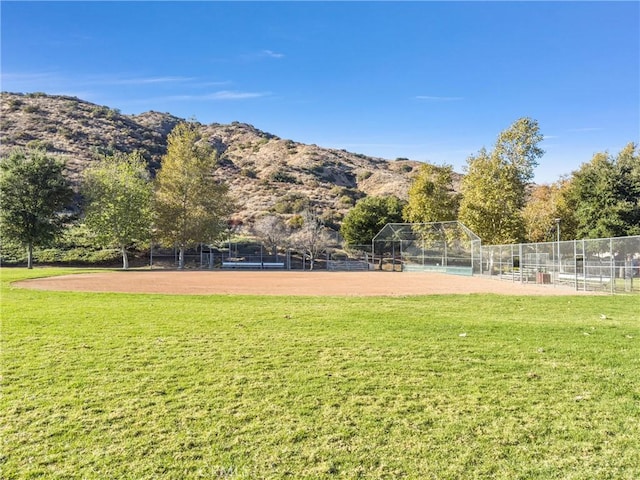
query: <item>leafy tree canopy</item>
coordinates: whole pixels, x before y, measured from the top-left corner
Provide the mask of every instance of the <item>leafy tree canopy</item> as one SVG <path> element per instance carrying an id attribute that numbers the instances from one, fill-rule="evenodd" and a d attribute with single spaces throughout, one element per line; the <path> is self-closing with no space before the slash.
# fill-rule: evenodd
<path id="1" fill-rule="evenodd" d="M 462 183 L 462 198 L 460 206 L 459 219 L 481 237 L 483 242 L 490 244 L 515 243 L 524 240 L 524 230 L 523 209 L 525 205 L 527 185 L 533 177 L 533 171 L 537 164 L 537 160 L 544 152 L 538 145 L 543 139 L 537 121 L 525 117 L 517 120 L 507 129 L 499 134 L 495 147 L 490 153 L 483 148 L 477 156 L 471 156 L 467 162 L 467 172 Z"/>
<path id="2" fill-rule="evenodd" d="M 576 222 L 574 212 L 575 207 L 567 195 L 571 187 L 571 180 L 564 178 L 550 185 L 545 184 L 536 186 L 532 189 L 523 212 L 523 217 L 525 225 L 525 236 L 527 241 L 532 242 L 556 241 L 556 233 L 557 224 L 556 219 L 560 220 L 561 239 L 576 239 Z"/>
<path id="3" fill-rule="evenodd" d="M 640 155 L 637 144 L 630 143 L 615 157 L 606 153 L 596 153 L 589 163 L 585 163 L 574 173 L 568 197 L 575 207 L 575 216 L 578 224 L 577 231 L 579 238 L 597 238 L 636 235 L 640 234 Z"/>
<path id="4" fill-rule="evenodd" d="M 518 179 L 516 170 L 511 166 L 505 165 L 500 158 L 494 155 L 490 156 L 485 150 L 481 150 L 477 156 L 472 156 L 468 161 L 467 173 L 463 179 L 462 186 L 463 197 L 461 203 L 459 217 L 460 221 L 473 231 L 487 244 L 500 244 L 515 243 L 521 241 L 524 235 L 521 208 L 523 202 L 521 185 Z"/>
<path id="5" fill-rule="evenodd" d="M 533 179 L 534 173 L 534 169 L 538 164 L 538 159 L 545 153 L 538 145 L 542 142 L 544 137 L 540 132 L 538 122 L 528 117 L 524 117 L 515 121 L 510 127 L 499 134 L 495 147 L 494 152 L 502 161 L 506 165 L 512 166 L 515 170 L 518 179 L 522 185 L 525 185 Z"/>
<path id="6" fill-rule="evenodd" d="M 424 223 L 456 220 L 460 199 L 453 186 L 453 167 L 449 165 L 443 166 L 437 166 L 424 163 L 409 189 L 409 200 L 404 209 L 404 219 L 409 222 L 416 223 Z"/>
<path id="7" fill-rule="evenodd" d="M 222 235 L 226 227 L 225 221 L 233 209 L 233 203 L 228 194 L 228 187 L 214 178 L 213 173 L 217 164 L 214 151 L 206 142 L 202 141 L 197 129 L 192 123 L 182 123 L 177 125 L 168 137 L 168 147 L 156 180 L 155 209 L 155 218 L 158 238 L 166 243 L 179 246 L 180 252 L 180 267 L 184 267 L 184 248 L 202 242 L 213 242 Z"/>
<path id="8" fill-rule="evenodd" d="M 73 192 L 63 173 L 64 163 L 47 155 L 44 150 L 26 150 L 17 149 L 0 161 L 0 193 L 2 204 L 0 211 L 0 225 L 3 237 L 18 242 L 28 249 L 28 268 L 32 268 L 33 258 L 33 247 L 49 244 L 61 231 L 64 224 L 63 210 L 72 202 Z"/>
<path id="9" fill-rule="evenodd" d="M 370 245 L 375 235 L 388 223 L 397 223 L 403 221 L 402 212 L 405 204 L 406 203 L 394 196 L 384 197 L 377 197 L 374 196 L 361 199 L 356 204 L 347 214 L 343 220 L 340 232 L 348 245 Z"/>
<path id="10" fill-rule="evenodd" d="M 121 153 L 104 157 L 85 171 L 82 191 L 86 199 L 85 214 L 85 221 L 90 230 L 97 236 L 98 242 L 104 246 L 117 246 L 121 251 L 124 269 L 128 268 L 127 247 L 149 241 L 152 221 L 152 203 L 153 188 L 150 181 L 146 163 L 140 155 L 135 153 L 127 155 Z"/>

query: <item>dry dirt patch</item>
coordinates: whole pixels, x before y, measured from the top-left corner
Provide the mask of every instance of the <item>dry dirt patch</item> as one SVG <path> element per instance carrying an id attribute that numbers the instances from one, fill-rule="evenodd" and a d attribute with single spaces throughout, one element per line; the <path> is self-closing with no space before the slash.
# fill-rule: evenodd
<path id="1" fill-rule="evenodd" d="M 514 295 L 566 295 L 585 294 L 569 288 L 538 285 L 527 285 L 478 277 L 469 277 L 432 273 L 352 272 L 257 271 L 253 272 L 206 271 L 121 271 L 67 275 L 21 281 L 13 285 L 25 288 L 44 290 L 72 291 L 208 295 L 216 294 L 335 296 L 392 296 L 446 294 L 490 293 Z"/>

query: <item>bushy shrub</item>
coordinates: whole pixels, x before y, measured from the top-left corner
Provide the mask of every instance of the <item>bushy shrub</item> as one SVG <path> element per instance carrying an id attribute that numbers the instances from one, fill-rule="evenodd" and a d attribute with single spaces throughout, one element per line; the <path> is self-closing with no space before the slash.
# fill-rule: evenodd
<path id="1" fill-rule="evenodd" d="M 339 202 L 348 205 L 354 205 L 355 201 L 366 196 L 363 192 L 357 189 L 353 188 L 338 186 L 334 186 L 330 191 L 331 194 L 339 198 Z"/>
<path id="2" fill-rule="evenodd" d="M 336 231 L 338 231 L 340 227 L 340 223 L 343 219 L 343 215 L 338 212 L 327 211 L 322 214 L 321 219 L 323 223 L 326 227 L 330 228 Z"/>
<path id="3" fill-rule="evenodd" d="M 243 168 L 240 173 L 240 175 L 247 178 L 251 178 L 253 179 L 257 178 L 257 174 L 255 170 L 256 169 L 247 168 Z"/>
<path id="4" fill-rule="evenodd" d="M 349 207 L 354 206 L 355 202 L 353 198 L 347 195 L 343 195 L 339 200 L 338 202 L 340 206 L 345 207 Z"/>
<path id="5" fill-rule="evenodd" d="M 26 144 L 26 148 L 33 149 L 43 149 L 49 151 L 54 149 L 54 147 L 53 143 L 49 141 L 44 141 L 35 139 L 30 141 Z"/>
<path id="6" fill-rule="evenodd" d="M 277 201 L 273 207 L 273 211 L 280 214 L 287 214 L 298 213 L 302 211 L 307 208 L 310 202 L 308 197 L 304 195 L 297 193 L 292 193 L 286 195 L 281 199 Z"/>
<path id="7" fill-rule="evenodd" d="M 27 113 L 35 113 L 39 112 L 40 109 L 39 106 L 29 104 L 31 105 L 25 105 L 23 109 L 24 112 Z"/>
<path id="8" fill-rule="evenodd" d="M 13 265 L 22 263 L 26 263 L 27 259 L 27 255 L 26 248 L 16 243 L 10 242 L 4 239 L 0 244 L 0 264 L 5 265 Z"/>
<path id="9" fill-rule="evenodd" d="M 42 264 L 83 265 L 92 265 L 119 264 L 121 260 L 121 255 L 118 249 L 100 247 L 95 241 L 84 224 L 75 224 L 68 227 L 64 234 L 51 245 L 45 248 L 34 248 L 34 262 Z M 26 264 L 27 259 L 26 248 L 21 245 L 5 242 L 0 243 L 0 263 L 10 265 L 19 265 Z"/>
<path id="10" fill-rule="evenodd" d="M 356 177 L 358 182 L 364 181 L 372 176 L 372 172 L 367 170 L 366 171 L 362 171 L 358 173 Z"/>
<path id="11" fill-rule="evenodd" d="M 23 101 L 21 99 L 13 98 L 11 99 L 10 99 L 8 103 L 9 109 L 12 112 L 19 110 L 22 106 L 23 105 Z"/>
<path id="12" fill-rule="evenodd" d="M 63 137 L 67 139 L 71 139 L 74 138 L 74 134 L 69 128 L 62 126 L 57 129 L 57 133 Z"/>
<path id="13" fill-rule="evenodd" d="M 80 264 L 95 265 L 117 263 L 121 261 L 121 253 L 116 249 L 106 249 L 94 250 L 81 247 L 77 247 L 66 250 L 62 250 L 55 248 L 43 249 L 36 251 L 34 255 L 37 262 L 47 264 L 63 264 L 76 265 Z"/>
<path id="14" fill-rule="evenodd" d="M 281 171 L 273 171 L 268 177 L 270 181 L 285 183 L 297 183 L 297 179 L 291 175 L 285 172 Z"/>
<path id="15" fill-rule="evenodd" d="M 301 228 L 304 224 L 304 219 L 301 214 L 297 214 L 295 215 L 289 219 L 288 224 L 291 228 L 296 229 L 297 229 Z"/>

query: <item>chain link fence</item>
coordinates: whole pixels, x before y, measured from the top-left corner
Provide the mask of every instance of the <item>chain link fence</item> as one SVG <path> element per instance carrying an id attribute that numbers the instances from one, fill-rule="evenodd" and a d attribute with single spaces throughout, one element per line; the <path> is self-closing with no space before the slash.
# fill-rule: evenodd
<path id="1" fill-rule="evenodd" d="M 327 256 L 326 269 L 330 271 L 368 271 L 374 269 L 373 256 L 371 252 L 372 248 L 370 244 L 368 245 L 352 245 L 346 246 L 342 249 L 338 249 L 334 248 L 327 251 Z"/>
<path id="2" fill-rule="evenodd" d="M 480 253 L 481 243 L 480 238 L 463 224 L 457 221 L 447 222 L 415 223 L 391 223 L 386 225 L 374 238 L 372 242 L 378 269 L 394 271 L 431 272 L 438 272 L 462 275 L 471 275 L 480 270 Z"/>
<path id="3" fill-rule="evenodd" d="M 184 269 L 190 269 L 261 269 L 290 269 L 295 262 L 291 258 L 293 254 L 290 250 L 271 252 L 258 243 L 252 243 L 247 245 L 230 244 L 223 247 L 215 247 L 203 244 L 185 250 L 184 259 Z M 148 255 L 148 265 L 152 268 L 160 268 L 173 269 L 179 266 L 178 248 L 170 248 L 154 245 Z"/>
<path id="4" fill-rule="evenodd" d="M 507 245 L 487 246 L 483 245 L 481 249 L 481 270 L 475 273 L 514 282 L 567 286 L 582 291 L 596 291 L 612 293 L 640 293 L 640 236 L 625 237 Z"/>

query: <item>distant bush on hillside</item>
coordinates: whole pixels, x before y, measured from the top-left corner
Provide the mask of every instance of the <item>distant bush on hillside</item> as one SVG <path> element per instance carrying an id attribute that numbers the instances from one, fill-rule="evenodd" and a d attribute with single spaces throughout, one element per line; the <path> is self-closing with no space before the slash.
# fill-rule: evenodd
<path id="1" fill-rule="evenodd" d="M 269 174 L 268 179 L 273 182 L 290 183 L 297 183 L 297 179 L 293 176 L 285 172 L 279 170 Z"/>
<path id="2" fill-rule="evenodd" d="M 273 212 L 281 214 L 291 214 L 298 213 L 302 211 L 309 206 L 310 202 L 309 198 L 304 195 L 297 193 L 291 193 L 286 195 L 281 199 L 276 202 L 273 207 Z"/>

